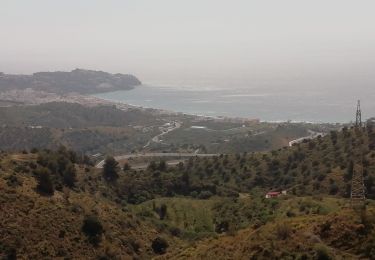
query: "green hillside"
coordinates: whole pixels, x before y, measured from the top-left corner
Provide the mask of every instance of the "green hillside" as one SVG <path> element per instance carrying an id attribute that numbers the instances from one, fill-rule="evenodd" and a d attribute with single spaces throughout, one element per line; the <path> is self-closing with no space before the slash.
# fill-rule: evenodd
<path id="1" fill-rule="evenodd" d="M 375 198 L 375 134 L 372 127 L 357 129 L 349 129 L 345 128 L 340 132 L 333 132 L 325 137 L 307 141 L 290 148 L 285 148 L 263 153 L 247 153 L 232 155 L 222 155 L 212 158 L 194 158 L 184 164 L 180 164 L 175 168 L 166 169 L 164 167 L 153 166 L 141 173 L 128 173 L 124 178 L 122 190 L 130 203 L 138 203 L 156 196 L 170 196 L 179 195 L 204 198 L 215 196 L 238 197 L 240 193 L 251 193 L 255 187 L 264 192 L 272 190 L 276 191 L 287 190 L 291 194 L 300 196 L 313 195 L 328 195 L 344 197 L 349 197 L 350 183 L 353 171 L 357 164 L 363 163 L 363 167 L 368 198 Z"/>
<path id="2" fill-rule="evenodd" d="M 291 147 L 269 152 L 218 156 L 214 158 L 196 158 L 175 167 L 168 167 L 164 162 L 153 162 L 146 170 L 136 171 L 108 159 L 104 169 L 93 168 L 89 158 L 62 147 L 56 150 L 43 150 L 20 154 L 2 153 L 0 157 L 0 256 L 7 258 L 46 259 L 56 258 L 69 259 L 85 258 L 94 259 L 149 259 L 153 258 L 170 259 L 317 259 L 370 259 L 374 257 L 375 218 L 374 189 L 374 133 L 371 126 L 365 128 L 347 129 Z M 347 197 L 352 171 L 357 162 L 363 162 L 367 196 L 366 210 L 353 211 L 350 207 L 350 201 Z M 288 194 L 272 199 L 265 199 L 266 191 L 288 189 Z"/>

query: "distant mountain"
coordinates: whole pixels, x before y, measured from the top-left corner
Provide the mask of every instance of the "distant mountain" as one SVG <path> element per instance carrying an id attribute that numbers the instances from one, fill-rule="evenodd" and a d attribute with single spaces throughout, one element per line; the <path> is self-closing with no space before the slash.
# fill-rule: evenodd
<path id="1" fill-rule="evenodd" d="M 30 88 L 37 90 L 54 93 L 63 94 L 63 93 L 76 92 L 82 94 L 88 94 L 112 91 L 117 90 L 128 90 L 132 89 L 136 86 L 141 84 L 141 81 L 132 75 L 126 74 L 115 74 L 99 71 L 76 69 L 70 72 L 40 72 L 29 75 L 13 75 L 0 73 L 0 91 L 5 91 L 17 89 L 25 89 Z"/>

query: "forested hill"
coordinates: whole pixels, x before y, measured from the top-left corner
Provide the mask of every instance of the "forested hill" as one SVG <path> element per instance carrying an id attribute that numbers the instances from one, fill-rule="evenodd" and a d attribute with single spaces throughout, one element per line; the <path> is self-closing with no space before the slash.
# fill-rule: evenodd
<path id="1" fill-rule="evenodd" d="M 128 74 L 115 74 L 99 71 L 76 69 L 70 72 L 63 72 L 59 71 L 55 72 L 40 72 L 29 75 L 13 75 L 0 73 L 0 91 L 5 91 L 9 90 L 30 88 L 35 90 L 61 94 L 62 93 L 76 92 L 82 94 L 88 94 L 112 91 L 117 90 L 129 90 L 142 83 L 136 77 Z"/>
<path id="2" fill-rule="evenodd" d="M 129 124 L 143 122 L 148 122 L 152 123 L 154 117 L 149 113 L 136 109 L 130 109 L 126 111 L 118 109 L 114 106 L 105 105 L 89 107 L 76 103 L 54 102 L 31 106 L 20 106 L 4 107 L 0 109 L 0 125 L 5 126 L 31 126 L 29 125 L 57 128 L 78 128 L 98 126 L 109 126 L 113 127 L 122 126 L 128 126 Z"/>
<path id="3" fill-rule="evenodd" d="M 256 188 L 265 192 L 287 190 L 292 194 L 301 196 L 322 194 L 343 197 L 349 197 L 351 180 L 354 169 L 358 163 L 363 162 L 363 167 L 368 198 L 375 198 L 375 133 L 372 126 L 364 128 L 349 129 L 345 128 L 340 132 L 332 131 L 330 135 L 312 140 L 290 147 L 263 153 L 246 153 L 234 155 L 222 155 L 212 158 L 195 158 L 184 164 L 180 164 L 177 168 L 167 169 L 153 165 L 143 174 L 126 177 L 122 191 L 128 190 L 128 201 L 132 203 L 139 203 L 145 200 L 150 199 L 157 195 L 170 196 L 174 194 L 205 198 L 216 195 L 223 196 L 237 196 L 241 193 L 250 193 Z"/>
<path id="4" fill-rule="evenodd" d="M 374 199 L 375 135 L 373 127 L 347 129 L 291 147 L 271 152 L 217 156 L 213 158 L 196 158 L 172 168 L 164 162 L 151 162 L 147 170 L 137 171 L 126 165 L 120 165 L 109 156 L 103 169 L 93 168 L 90 160 L 62 147 L 56 151 L 42 150 L 24 151 L 20 154 L 0 153 L 0 254 L 0 258 L 11 259 L 79 259 L 83 256 L 90 259 L 150 259 L 162 254 L 161 259 L 250 259 L 291 259 L 374 259 L 375 209 L 372 199 L 367 200 L 367 211 L 360 214 L 348 208 L 348 187 L 356 163 L 363 162 L 367 197 Z M 288 195 L 272 199 L 264 199 L 264 191 L 288 189 Z"/>
<path id="5" fill-rule="evenodd" d="M 105 105 L 90 107 L 85 106 L 75 103 L 53 102 L 38 105 L 26 106 L 17 106 L 0 108 L 0 150 L 9 151 L 19 151 L 24 149 L 29 150 L 33 148 L 45 148 L 56 149 L 59 145 L 64 145 L 73 149 L 79 152 L 94 153 L 107 151 L 114 144 L 122 151 L 131 151 L 135 147 L 142 146 L 155 134 L 153 129 L 146 133 L 141 130 L 135 129 L 133 125 L 148 125 L 157 124 L 156 119 L 151 113 L 137 109 L 120 110 L 113 106 Z"/>

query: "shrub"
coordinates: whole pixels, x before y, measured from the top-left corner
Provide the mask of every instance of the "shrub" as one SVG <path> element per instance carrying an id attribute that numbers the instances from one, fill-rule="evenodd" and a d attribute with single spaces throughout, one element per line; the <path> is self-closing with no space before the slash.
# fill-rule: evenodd
<path id="1" fill-rule="evenodd" d="M 23 186 L 22 185 L 22 180 L 17 177 L 17 176 L 13 174 L 11 175 L 6 178 L 7 180 L 7 185 L 11 187 Z"/>
<path id="2" fill-rule="evenodd" d="M 103 227 L 97 216 L 93 215 L 88 215 L 90 216 L 86 216 L 83 222 L 82 229 L 82 230 L 89 239 L 90 242 L 96 245 L 97 244 L 100 242 L 101 238 L 101 236 L 104 231 Z"/>
<path id="3" fill-rule="evenodd" d="M 170 234 L 173 236 L 179 237 L 181 234 L 181 230 L 177 227 L 170 227 L 169 230 Z"/>
<path id="4" fill-rule="evenodd" d="M 219 233 L 223 233 L 228 231 L 229 230 L 230 222 L 228 220 L 224 220 L 218 223 L 216 223 L 215 230 L 215 232 Z"/>
<path id="5" fill-rule="evenodd" d="M 315 259 L 320 260 L 329 260 L 334 259 L 331 255 L 327 247 L 321 244 L 317 244 L 314 249 L 315 253 Z"/>
<path id="6" fill-rule="evenodd" d="M 277 224 L 276 229 L 276 235 L 278 239 L 284 240 L 290 237 L 292 233 L 292 229 L 290 225 L 288 223 L 284 222 L 283 223 Z"/>
<path id="7" fill-rule="evenodd" d="M 123 171 L 126 172 L 130 170 L 131 170 L 131 165 L 130 167 L 129 163 L 125 162 L 127 163 L 124 163 L 123 167 Z"/>
<path id="8" fill-rule="evenodd" d="M 296 215 L 292 210 L 288 210 L 286 213 L 287 217 L 295 217 Z"/>
<path id="9" fill-rule="evenodd" d="M 152 248 L 154 252 L 154 253 L 158 254 L 162 254 L 166 253 L 166 251 L 169 246 L 169 245 L 166 240 L 160 237 L 155 238 L 152 243 Z"/>
<path id="10" fill-rule="evenodd" d="M 160 220 L 164 220 L 167 214 L 167 208 L 166 204 L 162 204 L 160 207 L 159 214 Z"/>
<path id="11" fill-rule="evenodd" d="M 201 191 L 201 192 L 198 197 L 200 199 L 209 199 L 213 194 L 209 191 Z"/>
<path id="12" fill-rule="evenodd" d="M 191 197 L 196 198 L 198 196 L 198 192 L 196 191 L 192 191 L 190 194 Z"/>

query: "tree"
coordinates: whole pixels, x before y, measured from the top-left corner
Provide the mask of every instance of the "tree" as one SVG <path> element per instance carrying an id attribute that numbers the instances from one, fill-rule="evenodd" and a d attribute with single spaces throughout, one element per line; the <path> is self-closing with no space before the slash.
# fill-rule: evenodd
<path id="1" fill-rule="evenodd" d="M 334 144 L 332 145 L 336 145 L 337 141 L 337 138 L 338 136 L 336 131 L 331 131 L 330 134 L 332 143 Z"/>
<path id="2" fill-rule="evenodd" d="M 63 172 L 63 180 L 65 185 L 69 187 L 74 187 L 76 180 L 76 171 L 74 165 L 71 163 L 69 163 L 65 168 L 65 170 Z"/>
<path id="3" fill-rule="evenodd" d="M 112 156 L 108 156 L 105 160 L 105 162 L 103 168 L 103 175 L 105 179 L 109 181 L 113 181 L 117 180 L 118 176 L 119 164 Z"/>
<path id="4" fill-rule="evenodd" d="M 54 193 L 54 188 L 53 183 L 51 179 L 50 172 L 48 169 L 43 167 L 44 168 L 39 168 L 36 173 L 37 175 L 37 182 L 38 182 L 37 186 L 37 190 L 38 190 L 42 193 L 49 195 L 53 195 Z"/>

